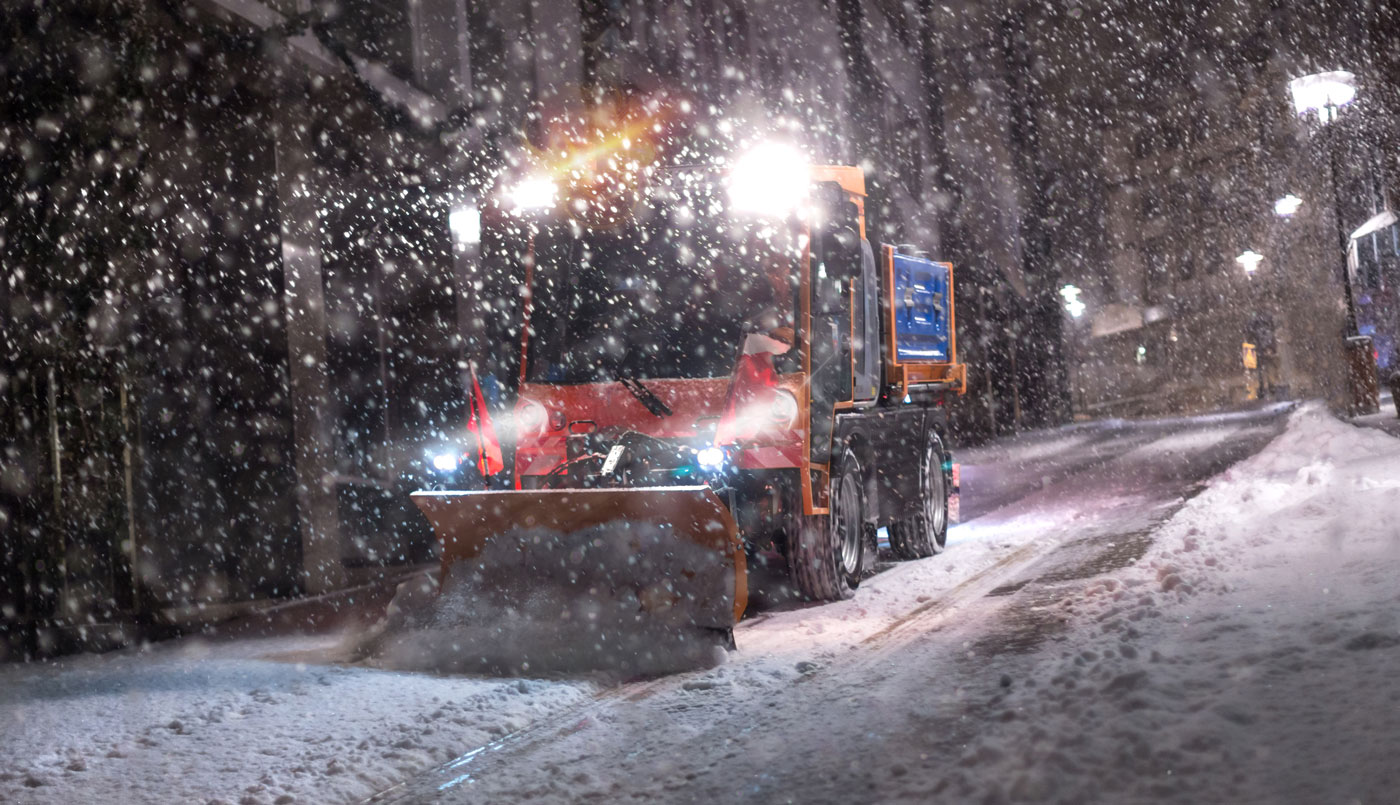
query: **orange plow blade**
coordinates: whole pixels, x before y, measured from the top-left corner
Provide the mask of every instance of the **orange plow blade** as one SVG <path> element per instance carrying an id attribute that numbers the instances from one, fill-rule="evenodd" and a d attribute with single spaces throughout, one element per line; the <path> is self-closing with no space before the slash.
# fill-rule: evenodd
<path id="1" fill-rule="evenodd" d="M 532 582 L 576 587 L 581 595 L 600 588 L 623 589 L 642 610 L 672 609 L 684 613 L 689 624 L 714 629 L 732 629 L 748 603 L 745 555 L 732 514 L 707 485 L 645 488 L 415 492 L 412 497 L 431 524 L 442 548 L 443 580 L 464 571 L 478 583 L 507 585 L 528 591 Z"/>

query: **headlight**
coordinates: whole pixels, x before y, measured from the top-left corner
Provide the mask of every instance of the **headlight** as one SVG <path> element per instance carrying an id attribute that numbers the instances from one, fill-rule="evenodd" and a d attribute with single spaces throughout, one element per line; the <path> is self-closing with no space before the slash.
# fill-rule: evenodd
<path id="1" fill-rule="evenodd" d="M 441 472 L 452 472 L 456 471 L 459 465 L 459 458 L 457 454 L 453 453 L 441 453 L 433 456 L 431 460 L 432 466 L 437 470 Z"/>
<path id="2" fill-rule="evenodd" d="M 771 421 L 784 427 L 790 427 L 796 419 L 798 412 L 797 400 L 791 393 L 784 390 L 778 389 L 773 392 L 773 399 L 770 404 L 769 413 Z"/>
<path id="3" fill-rule="evenodd" d="M 548 421 L 548 412 L 541 403 L 521 397 L 515 410 L 515 422 L 517 437 L 526 436 L 536 436 L 542 433 Z"/>
<path id="4" fill-rule="evenodd" d="M 537 176 L 524 179 L 506 191 L 506 197 L 510 204 L 511 211 L 516 213 L 551 209 L 556 203 L 558 192 L 554 182 L 547 177 Z"/>
<path id="5" fill-rule="evenodd" d="M 701 449 L 696 452 L 696 461 L 697 465 L 702 471 L 713 472 L 720 470 L 723 466 L 726 458 L 724 450 L 716 446 L 710 446 Z"/>
<path id="6" fill-rule="evenodd" d="M 733 162 L 728 177 L 728 194 L 733 211 L 776 217 L 784 217 L 798 210 L 807 197 L 810 181 L 810 167 L 806 156 L 794 147 L 780 143 L 763 143 L 749 150 Z"/>

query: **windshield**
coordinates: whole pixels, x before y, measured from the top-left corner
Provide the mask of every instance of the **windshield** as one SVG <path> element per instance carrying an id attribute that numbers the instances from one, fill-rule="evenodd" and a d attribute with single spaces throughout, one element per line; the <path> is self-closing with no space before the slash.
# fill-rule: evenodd
<path id="1" fill-rule="evenodd" d="M 527 379 L 532 382 L 571 383 L 595 382 L 618 378 L 702 378 L 729 375 L 744 331 L 791 325 L 798 237 L 787 228 L 727 217 L 707 189 L 673 183 L 652 188 L 626 223 L 591 230 L 567 221 L 544 225 L 535 236 L 531 318 L 527 352 Z"/>

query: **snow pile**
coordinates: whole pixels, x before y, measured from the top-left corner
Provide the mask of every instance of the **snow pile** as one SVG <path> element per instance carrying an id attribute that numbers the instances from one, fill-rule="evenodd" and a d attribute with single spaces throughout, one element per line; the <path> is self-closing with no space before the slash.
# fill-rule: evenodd
<path id="1" fill-rule="evenodd" d="M 1316 801 L 1389 802 L 1400 787 L 1400 732 L 1393 726 L 1400 691 L 1400 589 L 1400 441 L 1375 431 L 1359 429 L 1333 419 L 1318 405 L 1293 413 L 1287 431 L 1262 452 L 1225 473 L 1162 528 L 1153 546 L 1135 567 L 1079 586 L 1050 614 L 1066 620 L 1063 641 L 1039 652 L 1034 662 L 1007 662 L 1001 688 L 981 706 L 989 727 L 970 742 L 954 774 L 926 784 L 954 799 L 987 801 L 1198 800 L 1245 802 Z"/>
<path id="2" fill-rule="evenodd" d="M 646 523 L 615 522 L 567 533 L 537 529 L 521 530 L 494 537 L 478 557 L 454 563 L 439 595 L 429 580 L 402 584 L 383 623 L 358 643 L 357 651 L 381 667 L 396 669 L 504 674 L 568 673 L 606 671 L 625 675 L 658 674 L 712 666 L 724 660 L 722 626 L 732 621 L 734 571 L 720 554 L 704 546 L 675 538 L 670 529 Z"/>
<path id="3" fill-rule="evenodd" d="M 1287 431 L 1266 449 L 1227 472 L 1159 532 L 1154 548 L 1144 558 L 1150 572 L 1127 581 L 1155 583 L 1158 592 L 1187 596 L 1200 589 L 1229 593 L 1241 573 L 1258 586 L 1266 583 L 1293 584 L 1303 577 L 1346 576 L 1352 570 L 1364 573 L 1367 557 L 1374 556 L 1383 562 L 1399 557 L 1400 545 L 1400 442 L 1382 433 L 1341 423 L 1316 404 L 1293 414 Z"/>

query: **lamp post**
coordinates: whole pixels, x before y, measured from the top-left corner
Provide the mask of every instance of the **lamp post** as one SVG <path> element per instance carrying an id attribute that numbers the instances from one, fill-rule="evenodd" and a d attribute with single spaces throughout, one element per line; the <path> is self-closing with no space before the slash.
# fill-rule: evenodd
<path id="1" fill-rule="evenodd" d="M 1337 156 L 1335 122 L 1341 108 L 1356 97 L 1355 75 L 1345 71 L 1332 71 L 1299 77 L 1289 83 L 1295 109 L 1299 115 L 1315 111 L 1321 125 L 1326 129 L 1329 170 L 1337 232 L 1346 317 L 1345 328 L 1345 348 L 1348 388 L 1346 407 L 1353 414 L 1373 413 L 1379 409 L 1378 380 L 1370 339 L 1359 334 L 1356 309 L 1347 255 L 1349 239 L 1342 222 L 1340 191 L 1337 176 Z"/>
<path id="2" fill-rule="evenodd" d="M 1346 259 L 1347 237 L 1342 221 L 1340 194 L 1337 178 L 1336 134 L 1331 124 L 1336 120 L 1341 108 L 1353 100 L 1356 94 L 1355 77 L 1352 73 L 1338 70 L 1307 75 L 1289 81 L 1289 88 L 1296 112 L 1299 116 L 1314 112 L 1325 130 L 1327 139 L 1324 146 L 1327 150 L 1330 181 L 1341 264 L 1340 268 L 1346 312 L 1346 336 L 1354 336 L 1358 332 L 1355 305 Z"/>
<path id="3" fill-rule="evenodd" d="M 1069 384 L 1072 408 L 1076 408 L 1082 413 L 1086 404 L 1083 379 L 1083 347 L 1082 343 L 1084 328 L 1077 325 L 1087 309 L 1087 304 L 1081 299 L 1082 289 L 1071 283 L 1066 283 L 1058 291 L 1064 302 L 1063 309 L 1075 322 L 1069 329 L 1065 342 L 1068 355 Z"/>

